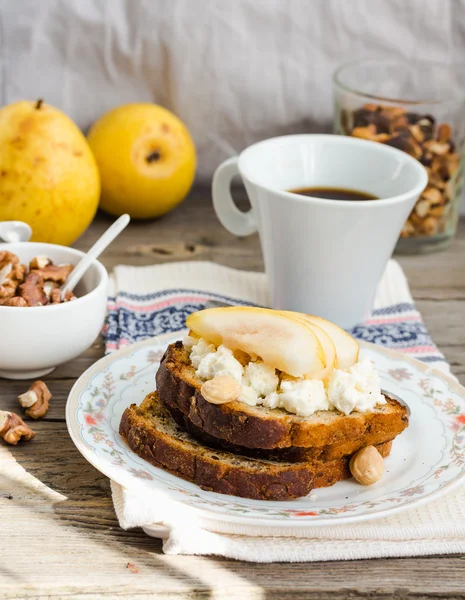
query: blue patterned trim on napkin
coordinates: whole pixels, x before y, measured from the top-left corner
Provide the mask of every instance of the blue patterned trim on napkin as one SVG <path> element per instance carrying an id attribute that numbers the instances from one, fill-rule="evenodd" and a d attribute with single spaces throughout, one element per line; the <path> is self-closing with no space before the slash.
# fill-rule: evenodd
<path id="1" fill-rule="evenodd" d="M 185 326 L 185 320 L 191 313 L 205 308 L 206 302 L 213 300 L 227 304 L 240 305 L 251 305 L 251 302 L 244 302 L 231 297 L 196 290 L 179 288 L 160 291 L 145 295 L 139 295 L 123 292 L 108 300 L 108 315 L 104 332 L 107 353 L 122 347 L 147 338 L 170 332 L 181 331 Z M 373 311 L 371 318 L 364 323 L 353 328 L 350 332 L 355 338 L 405 352 L 425 362 L 445 362 L 444 358 L 433 343 L 420 314 L 412 303 L 402 303 Z"/>

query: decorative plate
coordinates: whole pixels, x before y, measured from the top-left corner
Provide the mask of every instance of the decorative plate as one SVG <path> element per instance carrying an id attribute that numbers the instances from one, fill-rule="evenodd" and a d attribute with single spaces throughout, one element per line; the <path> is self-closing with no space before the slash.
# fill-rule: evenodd
<path id="1" fill-rule="evenodd" d="M 403 400 L 410 408 L 410 425 L 394 442 L 391 455 L 385 460 L 386 469 L 382 480 L 373 486 L 364 487 L 351 480 L 340 482 L 329 488 L 317 489 L 306 497 L 289 501 L 262 501 L 245 499 L 209 492 L 149 464 L 132 452 L 118 432 L 121 415 L 130 403 L 139 403 L 155 387 L 154 376 L 167 345 L 182 337 L 183 332 L 162 335 L 119 350 L 97 362 L 81 376 L 70 392 L 66 414 L 68 430 L 76 446 L 86 459 L 106 476 L 126 487 L 142 486 L 163 495 L 171 502 L 181 502 L 201 517 L 242 524 L 269 525 L 278 527 L 327 525 L 359 521 L 387 516 L 433 500 L 456 486 L 465 476 L 465 389 L 453 379 L 427 365 L 402 354 L 366 343 L 361 343 L 362 353 L 374 361 L 380 373 L 383 389 Z"/>

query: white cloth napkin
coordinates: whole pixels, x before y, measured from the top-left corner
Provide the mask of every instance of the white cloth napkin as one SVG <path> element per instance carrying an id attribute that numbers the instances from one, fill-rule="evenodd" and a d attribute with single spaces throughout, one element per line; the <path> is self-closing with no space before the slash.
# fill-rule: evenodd
<path id="1" fill-rule="evenodd" d="M 304 533 L 296 528 L 277 529 L 229 524 L 215 518 L 198 518 L 188 506 L 170 502 L 154 493 L 124 488 L 112 481 L 112 495 L 116 513 L 121 527 L 125 529 L 141 526 L 151 535 L 163 538 L 163 551 L 169 554 L 214 555 L 255 562 L 294 562 L 430 555 L 465 552 L 465 487 L 436 501 L 399 515 L 357 524 L 307 528 Z M 113 289 L 109 303 L 111 312 L 118 314 L 118 295 L 123 298 L 122 306 L 127 310 L 127 297 L 131 295 L 139 310 L 144 297 L 151 303 L 159 290 L 170 290 L 176 287 L 206 289 L 210 292 L 264 305 L 268 304 L 265 275 L 237 271 L 208 263 L 178 263 L 152 267 L 116 267 L 112 282 Z M 391 260 L 380 284 L 375 301 L 375 309 L 380 315 L 386 310 L 398 315 L 398 310 L 415 310 L 405 276 L 397 262 Z M 448 365 L 430 350 L 429 359 L 435 360 L 435 367 L 448 370 Z M 118 346 L 120 338 L 126 344 L 124 331 L 117 336 L 114 332 L 109 350 Z M 132 294 L 126 294 L 123 290 L 131 290 Z M 119 322 L 124 321 L 119 314 Z"/>
<path id="2" fill-rule="evenodd" d="M 465 552 L 465 488 L 460 488 L 457 492 L 448 494 L 436 501 L 401 514 L 364 523 L 344 525 L 307 528 L 304 532 L 292 528 L 275 530 L 258 526 L 239 526 L 216 519 L 195 518 L 189 509 L 161 502 L 157 496 L 128 490 L 112 482 L 112 493 L 115 510 L 121 527 L 125 529 L 159 523 L 163 527 L 146 529 L 147 533 L 163 538 L 163 551 L 168 554 L 215 555 L 253 562 L 304 562 L 432 555 L 461 553 Z"/>

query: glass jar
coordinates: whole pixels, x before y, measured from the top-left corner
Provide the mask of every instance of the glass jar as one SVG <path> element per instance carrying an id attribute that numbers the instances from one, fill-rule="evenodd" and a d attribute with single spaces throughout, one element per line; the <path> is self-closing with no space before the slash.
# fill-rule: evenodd
<path id="1" fill-rule="evenodd" d="M 455 233 L 459 214 L 463 176 L 463 164 L 465 112 L 465 73 L 463 68 L 457 69 L 439 63 L 415 62 L 402 62 L 395 60 L 363 60 L 344 65 L 335 72 L 333 79 L 335 110 L 334 133 L 363 138 L 387 144 L 409 153 L 421 162 L 428 171 L 428 185 L 414 207 L 402 231 L 396 250 L 401 253 L 416 253 L 433 251 L 447 247 Z"/>

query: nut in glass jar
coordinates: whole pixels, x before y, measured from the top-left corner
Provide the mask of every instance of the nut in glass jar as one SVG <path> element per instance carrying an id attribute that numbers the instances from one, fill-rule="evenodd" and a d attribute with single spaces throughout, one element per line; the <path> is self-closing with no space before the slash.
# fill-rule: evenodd
<path id="1" fill-rule="evenodd" d="M 446 123 L 436 125 L 434 117 L 407 111 L 403 108 L 373 104 L 366 104 L 353 114 L 352 121 L 353 127 L 346 132 L 355 137 L 377 141 L 397 148 L 409 154 L 420 161 L 427 169 L 429 181 L 428 185 L 418 200 L 401 233 L 402 238 L 421 235 L 431 236 L 444 231 L 454 192 L 460 164 L 460 156 L 455 150 L 455 146 L 450 125 Z"/>
<path id="2" fill-rule="evenodd" d="M 388 60 L 383 61 L 369 60 L 350 64 L 340 68 L 334 76 L 334 87 L 336 107 L 335 122 L 335 132 L 389 145 L 409 154 L 424 165 L 428 174 L 428 184 L 416 203 L 403 228 L 397 249 L 408 253 L 427 251 L 446 246 L 455 232 L 462 184 L 461 155 L 464 141 L 465 93 L 465 70 L 461 75 L 446 66 L 433 63 L 404 63 Z"/>

